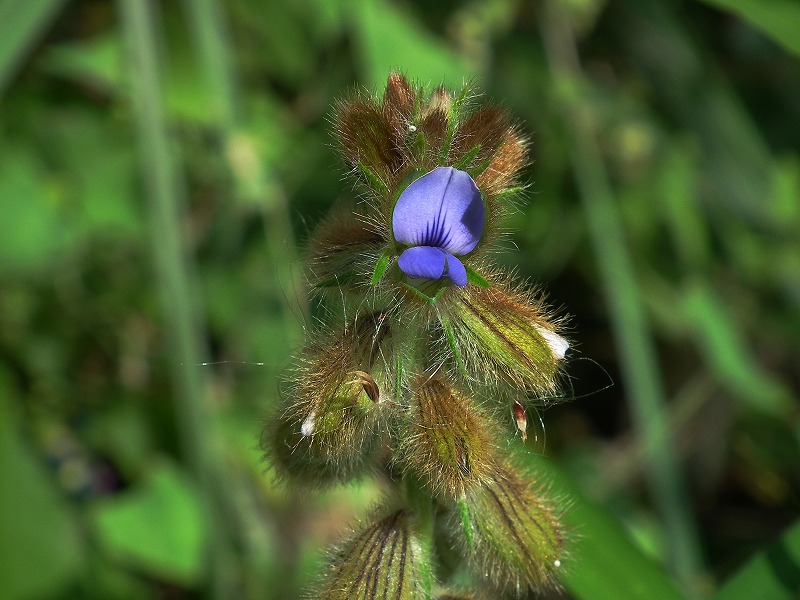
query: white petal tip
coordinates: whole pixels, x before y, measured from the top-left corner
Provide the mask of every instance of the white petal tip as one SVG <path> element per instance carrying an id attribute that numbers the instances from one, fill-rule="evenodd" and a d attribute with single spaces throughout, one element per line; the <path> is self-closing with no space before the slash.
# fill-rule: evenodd
<path id="1" fill-rule="evenodd" d="M 569 347 L 569 342 L 552 331 L 538 326 L 537 329 L 549 346 L 555 357 L 560 360 L 564 358 Z"/>
<path id="2" fill-rule="evenodd" d="M 301 426 L 301 434 L 305 437 L 311 436 L 314 431 L 316 415 L 315 412 L 311 412 L 308 416 L 303 422 Z"/>

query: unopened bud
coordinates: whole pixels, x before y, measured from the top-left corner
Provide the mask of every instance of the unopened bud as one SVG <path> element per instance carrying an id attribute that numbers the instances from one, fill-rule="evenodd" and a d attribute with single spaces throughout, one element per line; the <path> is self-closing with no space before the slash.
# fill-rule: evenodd
<path id="1" fill-rule="evenodd" d="M 399 452 L 401 464 L 419 477 L 427 489 L 436 496 L 454 499 L 462 497 L 465 491 L 480 485 L 488 478 L 493 467 L 494 447 L 491 441 L 495 428 L 489 416 L 481 413 L 474 403 L 438 378 L 432 378 L 421 384 L 414 395 L 415 405 L 409 416 L 409 424 Z"/>
<path id="2" fill-rule="evenodd" d="M 299 364 L 288 379 L 284 394 L 285 410 L 267 428 L 264 440 L 279 472 L 298 480 L 320 485 L 346 481 L 368 471 L 381 437 L 381 420 L 394 404 L 385 402 L 382 387 L 392 375 L 381 355 L 391 344 L 391 334 L 381 312 L 359 317 L 339 335 L 331 338 L 323 337 L 306 349 Z"/>
<path id="3" fill-rule="evenodd" d="M 557 513 L 550 501 L 541 491 L 535 490 L 508 467 L 498 465 L 491 482 L 468 493 L 464 503 L 466 515 L 462 514 L 457 517 L 474 574 L 502 593 L 513 592 L 519 596 L 557 586 L 555 571 L 560 564 L 563 547 L 562 530 Z"/>
<path id="4" fill-rule="evenodd" d="M 347 543 L 335 554 L 333 562 L 314 598 L 321 600 L 382 600 L 390 598 L 394 600 L 422 600 L 430 597 L 429 584 L 423 574 L 430 571 L 430 566 L 424 568 L 422 564 L 426 559 L 413 531 L 410 522 L 412 518 L 410 511 L 402 510 L 368 526 Z"/>
<path id="5" fill-rule="evenodd" d="M 523 391 L 537 393 L 553 393 L 556 388 L 556 377 L 562 361 L 569 346 L 568 342 L 557 333 L 539 304 L 519 293 L 504 290 L 496 286 L 488 289 L 468 285 L 462 292 L 461 298 L 452 305 L 451 318 L 447 323 L 452 332 L 453 344 L 452 350 L 458 354 L 457 359 L 473 380 L 489 382 L 493 379 L 505 382 Z"/>

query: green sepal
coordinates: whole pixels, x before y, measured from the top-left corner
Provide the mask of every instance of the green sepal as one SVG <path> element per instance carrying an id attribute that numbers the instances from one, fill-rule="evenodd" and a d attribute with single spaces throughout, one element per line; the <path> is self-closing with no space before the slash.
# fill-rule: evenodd
<path id="1" fill-rule="evenodd" d="M 469 172 L 467 167 L 475 158 L 481 149 L 481 145 L 478 144 L 467 152 L 462 158 L 455 162 L 452 166 L 456 169 Z"/>
<path id="2" fill-rule="evenodd" d="M 431 304 L 435 304 L 439 299 L 447 288 L 448 286 L 444 285 L 440 285 L 433 296 L 430 295 L 419 289 L 414 286 L 407 283 L 403 283 L 404 286 L 416 294 L 417 296 Z"/>
<path id="3" fill-rule="evenodd" d="M 520 193 L 526 190 L 528 186 L 516 186 L 509 188 L 505 189 L 499 192 L 494 196 L 494 200 L 500 200 Z"/>
<path id="4" fill-rule="evenodd" d="M 445 320 L 442 320 L 442 326 L 446 336 L 447 341 L 457 365 L 460 374 L 465 377 L 468 377 L 468 373 L 456 341 L 455 335 L 451 323 Z"/>
<path id="5" fill-rule="evenodd" d="M 467 169 L 467 173 L 474 179 L 477 179 L 491 164 L 493 160 L 493 156 L 482 163 L 470 169 Z"/>
<path id="6" fill-rule="evenodd" d="M 464 87 L 461 91 L 458 97 L 453 100 L 448 118 L 447 129 L 445 139 L 440 151 L 440 164 L 444 164 L 450 152 L 455 133 L 461 114 L 461 109 L 468 95 L 469 91 L 469 87 Z"/>
<path id="7" fill-rule="evenodd" d="M 471 552 L 473 549 L 473 541 L 472 524 L 471 524 L 469 507 L 465 499 L 463 498 L 457 501 L 457 505 L 467 547 Z"/>
<path id="8" fill-rule="evenodd" d="M 481 275 L 470 267 L 465 265 L 467 276 L 468 283 L 476 286 L 482 288 L 487 289 L 491 287 L 490 283 Z"/>
<path id="9" fill-rule="evenodd" d="M 380 256 L 376 262 L 374 270 L 370 281 L 370 285 L 374 286 L 378 285 L 385 275 L 389 267 L 392 254 L 390 250 L 386 249 Z"/>

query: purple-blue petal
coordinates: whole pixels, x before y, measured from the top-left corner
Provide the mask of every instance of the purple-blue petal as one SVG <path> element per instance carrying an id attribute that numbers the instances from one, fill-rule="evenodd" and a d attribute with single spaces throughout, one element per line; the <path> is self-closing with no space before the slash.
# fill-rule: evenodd
<path id="1" fill-rule="evenodd" d="M 469 174 L 451 167 L 439 167 L 412 182 L 401 194 L 395 206 L 393 216 L 393 233 L 398 243 L 410 246 L 428 246 L 441 248 L 453 255 L 463 255 L 472 251 L 479 242 L 483 232 L 485 220 L 485 209 L 480 191 Z"/>
<path id="2" fill-rule="evenodd" d="M 398 258 L 398 265 L 405 274 L 411 277 L 434 280 L 440 278 L 444 275 L 447 264 L 447 253 L 439 248 L 427 246 L 415 246 L 405 250 Z"/>
<path id="3" fill-rule="evenodd" d="M 448 253 L 447 256 L 447 262 L 446 275 L 452 282 L 461 287 L 467 286 L 468 278 L 466 268 L 460 260 L 454 256 Z"/>
<path id="4" fill-rule="evenodd" d="M 415 246 L 405 250 L 398 258 L 398 266 L 407 276 L 423 279 L 436 280 L 446 276 L 455 284 L 462 287 L 467 284 L 467 274 L 466 269 L 459 259 L 440 248 L 428 246 Z"/>

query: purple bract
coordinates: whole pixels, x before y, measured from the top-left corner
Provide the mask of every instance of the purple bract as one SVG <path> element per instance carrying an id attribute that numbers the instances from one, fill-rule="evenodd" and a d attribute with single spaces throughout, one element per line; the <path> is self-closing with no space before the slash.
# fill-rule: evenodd
<path id="1" fill-rule="evenodd" d="M 476 247 L 483 233 L 485 218 L 485 208 L 479 189 L 469 174 L 451 167 L 439 167 L 412 182 L 401 194 L 395 206 L 393 216 L 393 229 L 395 240 L 400 244 L 410 246 L 399 256 L 398 263 L 401 270 L 410 277 L 435 280 L 446 277 L 458 286 L 466 286 L 467 276 L 465 267 L 457 257 L 467 254 Z"/>

